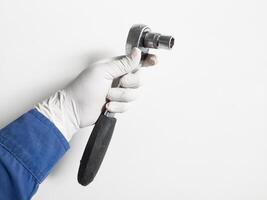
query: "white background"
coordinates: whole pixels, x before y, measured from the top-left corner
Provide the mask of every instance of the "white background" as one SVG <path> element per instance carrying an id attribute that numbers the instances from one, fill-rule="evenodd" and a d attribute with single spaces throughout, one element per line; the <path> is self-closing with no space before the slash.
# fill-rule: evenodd
<path id="1" fill-rule="evenodd" d="M 267 1 L 226 0 L 222 1 L 202 0 L 174 1 L 169 0 L 159 1 L 152 0 L 118 1 L 99 0 L 95 1 L 75 0 L 36 0 L 20 1 L 0 0 L 0 128 L 29 109 L 37 102 L 63 87 L 90 63 L 100 58 L 123 54 L 125 43 L 129 28 L 135 23 L 146 23 L 155 31 L 174 35 L 176 43 L 172 51 L 157 51 L 160 62 L 157 67 L 143 70 L 143 80 L 142 95 L 129 112 L 119 116 L 116 130 L 103 164 L 94 182 L 87 187 L 80 186 L 76 180 L 79 161 L 92 128 L 85 129 L 76 134 L 71 143 L 71 148 L 40 187 L 33 200 L 56 200 L 61 199 L 74 200 L 146 200 L 150 199 L 187 200 L 226 200 L 248 199 L 259 200 L 267 198 L 267 100 L 266 92 L 267 76 Z"/>

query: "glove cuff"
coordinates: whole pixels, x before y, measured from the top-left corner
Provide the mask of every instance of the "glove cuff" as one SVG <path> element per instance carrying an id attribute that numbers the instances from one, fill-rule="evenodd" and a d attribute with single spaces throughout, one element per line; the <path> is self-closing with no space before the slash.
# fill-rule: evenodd
<path id="1" fill-rule="evenodd" d="M 37 104 L 35 107 L 38 111 L 48 118 L 61 132 L 63 134 L 67 141 L 71 141 L 70 140 L 76 131 L 77 132 L 79 129 L 80 120 L 77 111 L 74 101 L 65 94 L 67 93 L 63 90 L 58 90 L 55 94 L 51 96 L 47 99 L 42 102 Z"/>

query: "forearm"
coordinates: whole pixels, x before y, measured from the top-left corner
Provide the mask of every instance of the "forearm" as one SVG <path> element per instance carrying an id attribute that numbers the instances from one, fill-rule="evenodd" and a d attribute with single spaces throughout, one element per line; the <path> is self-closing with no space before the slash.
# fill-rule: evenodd
<path id="1" fill-rule="evenodd" d="M 35 109 L 33 109 L 20 117 L 8 125 L 4 128 L 0 130 L 0 172 L 1 176 L 0 181 L 0 190 L 1 198 L 6 199 L 30 199 L 31 197 L 36 191 L 39 185 L 46 177 L 53 167 L 69 148 L 69 145 L 67 141 L 56 126 L 42 114 Z"/>

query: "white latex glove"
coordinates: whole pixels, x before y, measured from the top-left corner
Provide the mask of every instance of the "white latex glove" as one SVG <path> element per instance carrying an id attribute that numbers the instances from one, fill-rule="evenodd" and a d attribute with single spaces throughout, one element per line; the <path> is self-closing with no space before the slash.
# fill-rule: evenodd
<path id="1" fill-rule="evenodd" d="M 73 134 L 80 128 L 86 127 L 94 124 L 104 108 L 105 108 L 110 112 L 117 113 L 121 113 L 127 110 L 129 102 L 135 100 L 137 96 L 138 88 L 140 85 L 139 71 L 138 70 L 140 66 L 141 52 L 138 48 L 134 48 L 130 56 L 123 56 L 117 57 L 105 62 L 95 64 L 81 72 L 79 76 L 63 90 L 60 90 L 44 101 L 36 105 L 36 109 L 43 114 L 55 124 L 65 137 L 69 141 Z M 155 55 L 148 55 L 142 66 L 151 66 L 157 63 Z M 111 88 L 112 85 L 115 81 L 120 83 L 120 88 Z"/>

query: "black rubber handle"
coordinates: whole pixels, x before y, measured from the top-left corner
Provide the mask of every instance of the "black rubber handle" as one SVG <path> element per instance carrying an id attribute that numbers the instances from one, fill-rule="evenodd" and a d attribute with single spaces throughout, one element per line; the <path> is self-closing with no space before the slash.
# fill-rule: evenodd
<path id="1" fill-rule="evenodd" d="M 92 182 L 98 171 L 104 158 L 106 152 L 111 139 L 113 134 L 114 129 L 116 122 L 116 118 L 112 117 L 108 117 L 103 114 L 101 114 L 98 119 L 91 134 L 84 151 L 80 164 L 78 175 L 78 181 L 81 185 L 85 186 Z"/>

